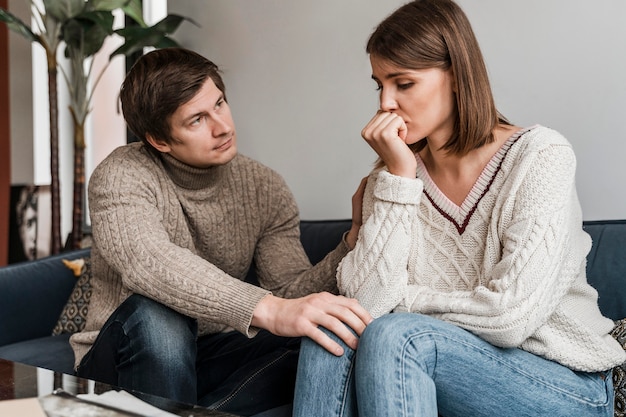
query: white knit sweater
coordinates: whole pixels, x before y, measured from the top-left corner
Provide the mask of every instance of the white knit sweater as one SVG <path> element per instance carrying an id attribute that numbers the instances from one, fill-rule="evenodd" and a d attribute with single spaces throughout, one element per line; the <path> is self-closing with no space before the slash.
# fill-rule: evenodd
<path id="1" fill-rule="evenodd" d="M 363 224 L 356 248 L 346 256 L 338 268 L 338 285 L 342 294 L 357 298 L 375 318 L 391 311 L 409 311 L 430 315 L 455 324 L 500 347 L 518 347 L 580 371 L 597 371 L 609 369 L 625 361 L 626 355 L 620 345 L 609 335 L 614 323 L 601 315 L 597 303 L 597 293 L 586 281 L 585 263 L 592 241 L 582 229 L 582 215 L 575 188 L 575 155 L 568 141 L 557 132 L 542 126 L 536 126 L 514 134 L 493 157 L 460 207 L 451 202 L 435 185 L 419 157 L 416 180 L 395 176 L 384 170 L 374 171 L 368 181 L 363 203 Z"/>

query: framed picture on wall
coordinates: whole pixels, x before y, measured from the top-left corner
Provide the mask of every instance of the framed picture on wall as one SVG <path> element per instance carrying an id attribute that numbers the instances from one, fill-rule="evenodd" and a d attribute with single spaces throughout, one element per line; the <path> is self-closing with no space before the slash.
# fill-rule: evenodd
<path id="1" fill-rule="evenodd" d="M 50 186 L 22 185 L 11 185 L 9 227 L 9 250 L 8 263 L 12 263 L 41 258 L 50 255 L 51 225 Z"/>

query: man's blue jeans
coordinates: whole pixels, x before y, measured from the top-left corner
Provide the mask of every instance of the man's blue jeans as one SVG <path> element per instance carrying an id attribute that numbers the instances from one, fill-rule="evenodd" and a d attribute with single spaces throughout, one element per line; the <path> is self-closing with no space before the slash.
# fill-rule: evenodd
<path id="1" fill-rule="evenodd" d="M 250 415 L 285 404 L 291 403 L 297 365 L 299 339 L 279 337 L 263 330 L 251 340 L 237 331 L 198 337 L 196 321 L 148 298 L 135 294 L 118 307 L 105 324 L 91 349 L 83 359 L 77 370 L 77 375 L 114 385 L 127 390 L 140 392 L 190 404 L 199 404 L 210 408 L 242 415 Z M 148 401 L 157 399 L 144 398 Z"/>
<path id="2" fill-rule="evenodd" d="M 558 416 L 613 417 L 613 391 L 611 373 L 591 373 L 575 372 L 559 364 L 518 349 L 505 349 L 496 347 L 469 332 L 450 324 L 424 315 L 409 313 L 385 315 L 371 323 L 362 334 L 356 353 L 342 344 L 347 353 L 340 357 L 330 354 L 309 339 L 303 339 L 299 362 L 294 405 L 294 417 L 310 416 L 313 409 L 316 416 L 350 416 L 465 417 L 491 417 L 510 416 L 521 417 Z"/>

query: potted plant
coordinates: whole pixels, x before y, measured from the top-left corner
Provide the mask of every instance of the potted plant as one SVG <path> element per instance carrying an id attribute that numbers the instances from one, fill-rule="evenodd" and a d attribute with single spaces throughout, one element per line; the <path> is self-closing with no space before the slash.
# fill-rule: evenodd
<path id="1" fill-rule="evenodd" d="M 141 0 L 43 0 L 43 10 L 32 3 L 32 13 L 38 28 L 34 31 L 19 18 L 0 8 L 0 20 L 6 23 L 10 29 L 24 36 L 27 40 L 40 44 L 46 52 L 48 63 L 50 122 L 52 229 L 51 253 L 61 252 L 60 223 L 60 204 L 58 162 L 58 129 L 57 76 L 59 67 L 70 94 L 69 109 L 73 120 L 74 176 L 72 227 L 68 248 L 80 248 L 83 235 L 83 208 L 85 188 L 84 160 L 85 140 L 84 134 L 86 119 L 90 112 L 93 93 L 106 67 L 98 74 L 92 74 L 93 64 L 92 57 L 100 51 L 106 38 L 115 34 L 123 38 L 124 44 L 110 55 L 109 62 L 115 56 L 121 54 L 128 56 L 147 46 L 160 48 L 178 45 L 170 36 L 186 18 L 171 14 L 152 26 L 148 26 L 142 18 Z M 113 11 L 118 9 L 135 22 L 133 26 L 117 30 L 113 29 L 114 18 Z M 65 45 L 64 54 L 69 59 L 71 72 L 67 75 L 57 61 L 57 51 L 61 45 Z"/>
<path id="2" fill-rule="evenodd" d="M 0 7 L 0 21 L 6 23 L 9 29 L 20 34 L 31 42 L 39 44 L 45 51 L 47 59 L 48 79 L 49 95 L 48 93 L 50 125 L 50 158 L 51 180 L 51 253 L 58 253 L 61 249 L 60 216 L 60 204 L 58 164 L 58 115 L 57 82 L 57 53 L 60 42 L 61 21 L 54 17 L 54 14 L 42 12 L 35 4 L 31 3 L 33 17 L 37 27 L 36 33 L 27 25 L 17 17 Z M 56 3 L 52 1 L 43 1 L 51 10 Z"/>

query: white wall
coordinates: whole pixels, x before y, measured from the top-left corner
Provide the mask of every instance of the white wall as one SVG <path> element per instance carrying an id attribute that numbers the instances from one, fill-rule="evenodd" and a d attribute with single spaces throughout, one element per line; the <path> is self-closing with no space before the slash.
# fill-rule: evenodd
<path id="1" fill-rule="evenodd" d="M 552 127 L 563 133 L 573 144 L 578 159 L 577 186 L 585 219 L 626 219 L 626 84 L 626 2 L 622 0 L 532 0 L 503 2 L 496 0 L 461 0 L 461 4 L 469 15 L 484 52 L 490 71 L 497 102 L 500 110 L 517 124 L 526 125 L 538 123 Z"/>
<path id="2" fill-rule="evenodd" d="M 405 0 L 318 0 L 314 1 L 262 0 L 177 0 L 169 3 L 169 12 L 192 17 L 201 27 L 184 23 L 175 36 L 182 44 L 207 56 L 222 68 L 238 131 L 240 151 L 274 168 L 284 176 L 295 195 L 304 219 L 344 218 L 350 216 L 350 198 L 361 177 L 367 174 L 376 156 L 360 138 L 360 131 L 377 107 L 377 97 L 363 45 L 374 26 Z M 626 218 L 626 124 L 626 80 L 626 3 L 622 0 L 508 0 L 458 0 L 469 16 L 481 44 L 490 72 L 499 109 L 516 124 L 527 125 L 538 123 L 555 128 L 565 134 L 573 144 L 578 157 L 578 189 L 586 220 Z"/>
<path id="3" fill-rule="evenodd" d="M 360 137 L 360 132 L 377 108 L 377 96 L 364 47 L 365 40 L 378 20 L 393 10 L 400 2 L 396 0 L 327 0 L 305 1 L 270 0 L 214 0 L 208 1 L 179 0 L 169 2 L 169 12 L 192 17 L 201 27 L 185 24 L 175 34 L 180 43 L 207 56 L 222 68 L 228 97 L 236 123 L 240 151 L 270 166 L 283 175 L 296 197 L 303 219 L 347 218 L 351 216 L 350 200 L 361 178 L 367 174 L 375 160 L 375 155 Z"/>
<path id="4" fill-rule="evenodd" d="M 360 179 L 369 171 L 376 156 L 360 138 L 360 131 L 378 105 L 364 44 L 374 26 L 405 0 L 253 0 L 170 0 L 169 12 L 191 17 L 201 26 L 184 23 L 175 36 L 182 44 L 207 56 L 222 67 L 237 126 L 241 151 L 274 168 L 283 175 L 294 192 L 304 219 L 344 218 L 350 216 L 350 198 Z M 586 220 L 626 218 L 626 166 L 625 162 L 626 148 L 626 48 L 626 2 L 622 0 L 479 0 L 458 0 L 468 14 L 483 48 L 499 109 L 514 122 L 521 125 L 539 123 L 558 129 L 570 139 L 578 155 L 578 189 Z M 11 33 L 11 83 L 12 183 L 29 183 L 33 181 L 32 108 L 31 57 L 25 41 Z M 27 2 L 11 0 L 8 7 L 24 18 L 30 14 Z M 117 136 L 101 129 L 95 129 L 106 149 Z"/>

